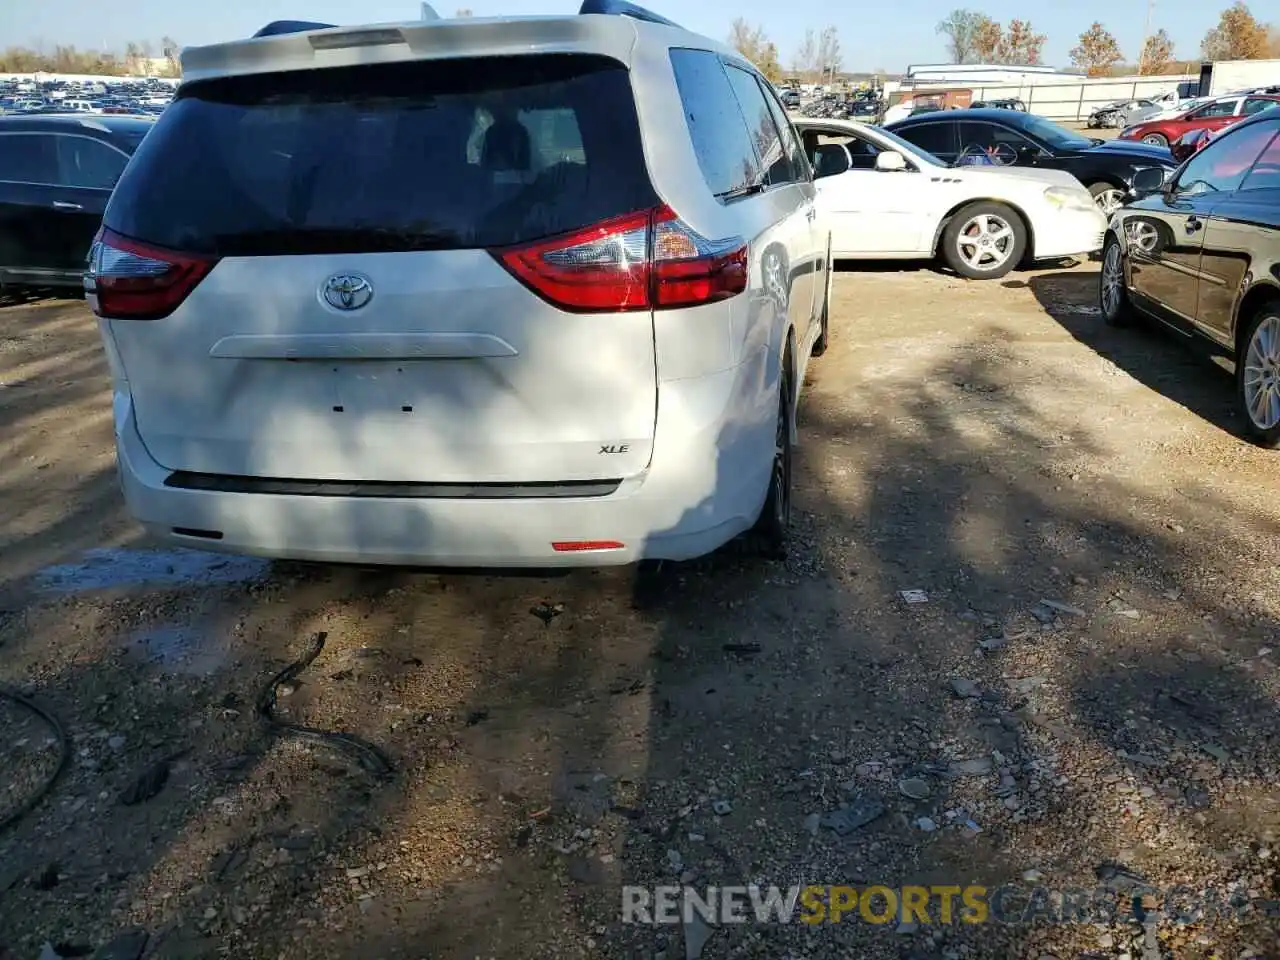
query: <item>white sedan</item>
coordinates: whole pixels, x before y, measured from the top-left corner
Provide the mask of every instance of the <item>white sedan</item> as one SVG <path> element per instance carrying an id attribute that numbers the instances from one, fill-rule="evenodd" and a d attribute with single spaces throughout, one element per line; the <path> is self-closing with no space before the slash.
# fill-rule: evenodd
<path id="1" fill-rule="evenodd" d="M 795 123 L 813 168 L 821 207 L 831 228 L 833 259 L 903 259 L 939 257 L 960 275 L 974 279 L 999 279 L 1023 262 L 1087 255 L 1100 249 L 1107 223 L 1088 191 L 1074 176 L 1062 171 L 1003 165 L 966 165 L 953 167 L 891 133 L 873 126 L 840 120 L 798 119 Z"/>

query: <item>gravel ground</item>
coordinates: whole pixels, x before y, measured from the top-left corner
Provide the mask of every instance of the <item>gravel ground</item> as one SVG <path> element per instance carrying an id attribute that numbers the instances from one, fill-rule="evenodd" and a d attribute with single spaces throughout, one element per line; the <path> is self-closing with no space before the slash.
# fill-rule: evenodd
<path id="1" fill-rule="evenodd" d="M 1096 266 L 1079 264 L 977 284 L 916 267 L 849 271 L 837 277 L 833 349 L 813 364 L 802 408 L 797 547 L 785 565 L 727 553 L 641 580 L 631 570 L 500 577 L 275 564 L 150 548 L 124 515 L 113 475 L 107 374 L 84 303 L 54 300 L 0 307 L 0 682 L 54 711 L 70 736 L 70 766 L 37 808 L 0 836 L 0 959 L 87 955 L 118 937 L 112 956 L 279 958 L 996 958 L 1280 956 L 1277 928 L 1280 753 L 1276 458 L 1237 439 L 1226 372 L 1157 335 L 1106 329 L 1093 308 Z M 1040 916 L 1029 924 L 870 922 L 650 926 L 621 923 L 621 885 L 683 883 L 1015 886 Z M 1058 888 L 1103 886 L 1128 909 L 1135 886 L 1234 889 L 1239 909 L 1187 924 L 1160 920 L 1160 892 L 1109 922 L 1048 923 Z M 332 746 L 278 734 L 255 710 L 264 686 L 324 630 L 321 656 L 279 695 L 280 718 L 361 736 L 395 759 L 395 777 L 379 780 Z M 0 705 L 0 820 L 57 764 L 56 739 L 35 716 Z"/>

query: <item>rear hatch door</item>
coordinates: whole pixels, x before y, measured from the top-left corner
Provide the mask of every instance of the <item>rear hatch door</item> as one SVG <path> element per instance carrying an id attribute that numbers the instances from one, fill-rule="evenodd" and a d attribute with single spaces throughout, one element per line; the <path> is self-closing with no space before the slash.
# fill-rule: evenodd
<path id="1" fill-rule="evenodd" d="M 287 479 L 443 483 L 553 483 L 621 478 L 641 472 L 649 462 L 657 400 L 652 314 L 649 310 L 586 311 L 557 308 L 516 279 L 494 253 L 589 229 L 597 223 L 651 207 L 656 201 L 645 163 L 628 70 L 616 60 L 584 54 L 529 55 L 424 60 L 203 80 L 188 85 L 146 138 L 112 199 L 105 226 L 123 238 L 217 261 L 176 310 L 161 319 L 108 321 L 124 365 L 143 442 L 158 462 L 175 471 Z"/>

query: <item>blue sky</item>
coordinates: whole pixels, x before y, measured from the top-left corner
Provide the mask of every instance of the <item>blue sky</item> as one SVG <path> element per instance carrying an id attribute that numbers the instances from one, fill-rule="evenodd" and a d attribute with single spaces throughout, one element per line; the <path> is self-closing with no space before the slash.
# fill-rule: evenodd
<path id="1" fill-rule="evenodd" d="M 957 5 L 980 10 L 1004 23 L 1014 16 L 1028 16 L 1038 31 L 1048 36 L 1044 60 L 1053 65 L 1068 66 L 1068 52 L 1095 18 L 1115 34 L 1127 56 L 1136 57 L 1146 18 L 1146 0 L 1077 0 L 1071 3 L 1029 3 L 1024 0 L 989 0 L 964 3 L 959 0 L 891 0 L 883 4 L 843 5 L 826 0 L 794 0 L 782 5 L 764 0 L 704 0 L 692 4 L 675 0 L 650 0 L 648 6 L 696 31 L 723 39 L 733 18 L 739 15 L 762 25 L 782 51 L 784 66 L 806 28 L 833 23 L 839 28 L 846 69 L 902 70 L 907 64 L 945 61 L 944 40 L 934 32 L 935 24 Z M 104 3 L 81 0 L 0 0 L 0 45 L 70 43 L 82 48 L 120 50 L 128 40 L 150 40 L 158 50 L 160 36 L 169 35 L 185 46 L 246 36 L 272 19 L 314 19 L 338 24 L 417 19 L 417 0 L 220 0 L 210 3 L 187 0 L 113 0 Z M 1152 23 L 1167 30 L 1175 42 L 1175 55 L 1183 59 L 1197 56 L 1200 41 L 1228 1 L 1158 0 Z M 578 9 L 574 0 L 457 0 L 436 8 L 447 17 L 460 5 L 469 6 L 477 16 L 553 13 Z M 1254 2 L 1254 13 L 1263 19 L 1271 2 Z"/>

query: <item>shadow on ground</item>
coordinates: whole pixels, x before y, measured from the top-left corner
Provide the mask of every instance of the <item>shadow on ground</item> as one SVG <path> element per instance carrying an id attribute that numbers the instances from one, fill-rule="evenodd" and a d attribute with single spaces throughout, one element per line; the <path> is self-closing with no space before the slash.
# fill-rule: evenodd
<path id="1" fill-rule="evenodd" d="M 1066 272 L 1038 275 L 1025 282 L 1045 311 L 1081 343 L 1113 363 L 1143 385 L 1178 404 L 1224 432 L 1237 437 L 1242 429 L 1233 399 L 1235 386 L 1227 368 L 1219 367 L 1208 349 L 1154 323 L 1119 330 L 1102 323 L 1097 300 L 1097 274 Z"/>

